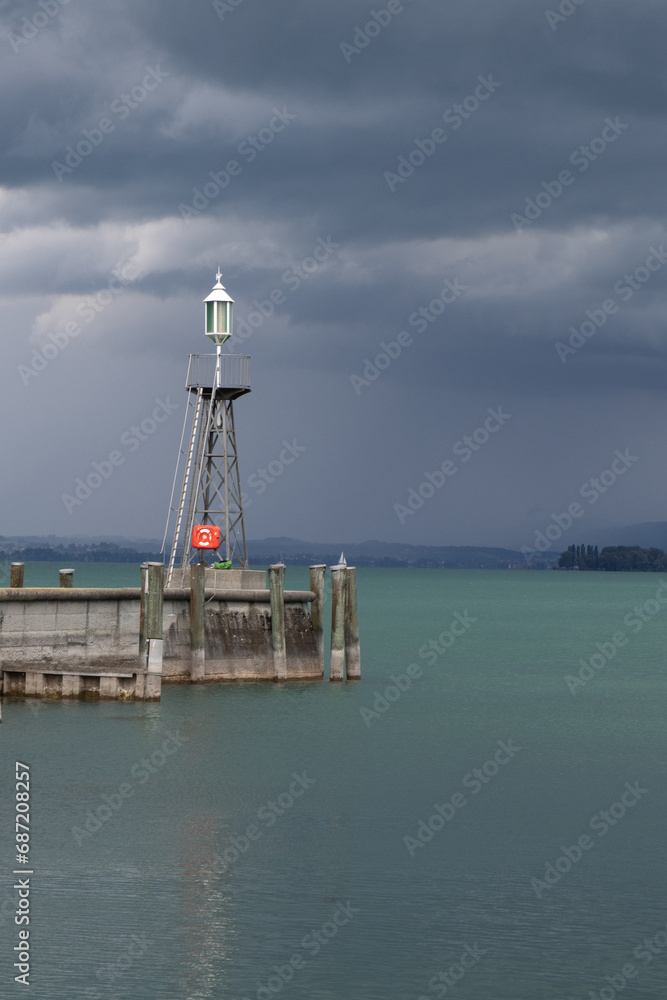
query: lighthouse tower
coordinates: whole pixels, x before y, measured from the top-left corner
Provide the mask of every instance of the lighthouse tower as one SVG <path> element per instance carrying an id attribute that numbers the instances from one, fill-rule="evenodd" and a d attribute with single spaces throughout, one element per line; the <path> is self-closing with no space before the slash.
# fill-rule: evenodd
<path id="1" fill-rule="evenodd" d="M 227 560 L 241 568 L 247 568 L 248 564 L 233 406 L 234 400 L 250 392 L 250 360 L 249 356 L 222 354 L 222 346 L 232 335 L 232 317 L 233 301 L 221 283 L 221 274 L 218 269 L 216 285 L 205 301 L 205 336 L 216 346 L 216 354 L 190 354 L 186 384 L 188 401 L 165 533 L 165 546 L 173 524 L 173 536 L 165 586 L 183 585 L 184 572 L 195 559 L 203 558 L 208 565 L 220 560 Z M 192 530 L 195 525 L 212 525 L 220 528 L 220 547 L 214 551 L 193 550 L 191 546 Z"/>

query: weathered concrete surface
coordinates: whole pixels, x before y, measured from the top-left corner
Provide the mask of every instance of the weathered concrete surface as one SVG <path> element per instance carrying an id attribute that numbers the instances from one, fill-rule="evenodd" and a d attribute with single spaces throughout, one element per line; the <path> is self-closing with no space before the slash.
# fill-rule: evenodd
<path id="1" fill-rule="evenodd" d="M 0 588 L 0 605 L 7 601 L 16 602 L 37 602 L 45 600 L 71 602 L 76 601 L 134 599 L 140 598 L 140 587 L 134 588 L 24 588 L 18 589 Z"/>
<path id="2" fill-rule="evenodd" d="M 1 671 L 2 685 L 2 694 L 6 696 L 50 698 L 88 698 L 122 700 L 131 700 L 142 697 L 143 685 L 139 674 L 108 674 L 88 672 L 84 674 L 64 673 L 50 673 L 33 669 L 22 671 L 13 668 Z"/>
<path id="3" fill-rule="evenodd" d="M 235 592 L 233 597 L 208 594 L 205 617 L 205 681 L 275 680 L 269 593 L 268 589 L 260 599 L 243 599 L 242 592 Z M 322 675 L 316 641 L 312 628 L 308 607 L 309 592 L 295 592 L 285 591 L 286 650 L 287 654 L 286 679 L 320 679 Z M 180 597 L 173 597 L 167 590 L 165 600 L 163 682 L 190 682 L 190 649 L 189 601 L 184 591 Z"/>
<path id="4" fill-rule="evenodd" d="M 96 589 L 24 589 L 0 589 L 0 665 L 46 670 L 75 672 L 118 671 L 133 673 L 138 669 L 139 616 L 139 588 L 108 590 L 100 597 Z"/>
<path id="5" fill-rule="evenodd" d="M 140 588 L 0 588 L 0 680 L 5 694 L 40 697 L 142 698 L 155 696 L 146 686 L 146 662 L 139 654 L 140 610 Z M 270 590 L 241 588 L 205 591 L 205 681 L 274 680 L 274 659 L 271 634 Z M 314 593 L 285 591 L 287 680 L 321 678 L 323 672 L 309 614 L 309 602 L 315 598 Z M 165 591 L 164 601 L 163 681 L 191 683 L 190 589 Z"/>
<path id="6" fill-rule="evenodd" d="M 217 591 L 234 589 L 249 590 L 261 590 L 266 588 L 266 572 L 262 570 L 239 569 L 217 570 L 206 568 L 205 573 L 205 588 Z M 169 589 L 182 589 L 190 586 L 190 566 L 175 569 L 171 584 Z"/>

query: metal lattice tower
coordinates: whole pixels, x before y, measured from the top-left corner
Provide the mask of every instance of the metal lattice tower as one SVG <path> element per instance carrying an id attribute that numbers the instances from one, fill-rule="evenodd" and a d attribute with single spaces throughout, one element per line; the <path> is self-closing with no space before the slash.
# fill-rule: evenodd
<path id="1" fill-rule="evenodd" d="M 218 282 L 207 301 L 207 335 L 217 346 L 217 354 L 190 354 L 186 385 L 188 400 L 163 545 L 163 551 L 173 523 L 173 538 L 165 584 L 169 587 L 191 562 L 200 557 L 209 565 L 223 558 L 245 569 L 248 565 L 240 477 L 233 408 L 234 400 L 250 392 L 250 357 L 222 354 L 220 344 L 231 336 L 231 300 L 221 284 L 218 272 Z M 190 545 L 193 526 L 205 524 L 217 525 L 220 529 L 220 549 L 199 554 Z M 182 485 L 176 506 L 176 488 L 179 481 Z"/>

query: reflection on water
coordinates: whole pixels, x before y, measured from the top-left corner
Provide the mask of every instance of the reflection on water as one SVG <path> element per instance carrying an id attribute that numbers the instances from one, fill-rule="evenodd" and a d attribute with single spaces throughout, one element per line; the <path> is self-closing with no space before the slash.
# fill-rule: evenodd
<path id="1" fill-rule="evenodd" d="M 214 987 L 225 985 L 225 966 L 232 962 L 239 949 L 234 926 L 232 893 L 226 885 L 223 875 L 226 867 L 217 851 L 217 828 L 213 817 L 204 814 L 185 823 L 182 831 L 181 846 L 183 859 L 182 874 L 182 891 L 183 961 L 180 980 L 180 994 L 188 1000 L 206 1000 L 214 995 Z"/>

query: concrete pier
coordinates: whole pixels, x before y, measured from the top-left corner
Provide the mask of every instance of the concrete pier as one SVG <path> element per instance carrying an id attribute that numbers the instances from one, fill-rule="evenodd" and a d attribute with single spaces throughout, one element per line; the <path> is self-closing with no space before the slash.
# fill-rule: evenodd
<path id="1" fill-rule="evenodd" d="M 141 567 L 141 588 L 0 588 L 0 692 L 8 697 L 155 699 L 164 683 L 193 683 L 192 668 L 191 587 L 161 590 L 162 565 Z M 322 680 L 323 672 L 320 649 L 310 616 L 309 604 L 322 599 L 314 592 L 284 590 L 284 567 L 274 574 L 273 603 L 265 572 L 250 571 L 265 588 L 205 588 L 203 595 L 204 629 L 203 670 L 199 682 Z M 194 610 L 197 645 L 201 640 L 201 622 L 195 597 Z"/>
<path id="2" fill-rule="evenodd" d="M 234 589 L 241 590 L 254 590 L 266 588 L 266 573 L 262 570 L 234 568 L 223 570 L 216 569 L 207 566 L 205 572 L 205 585 L 207 590 L 213 590 L 217 591 Z M 190 587 L 190 566 L 174 569 L 171 583 L 166 592 Z"/>

